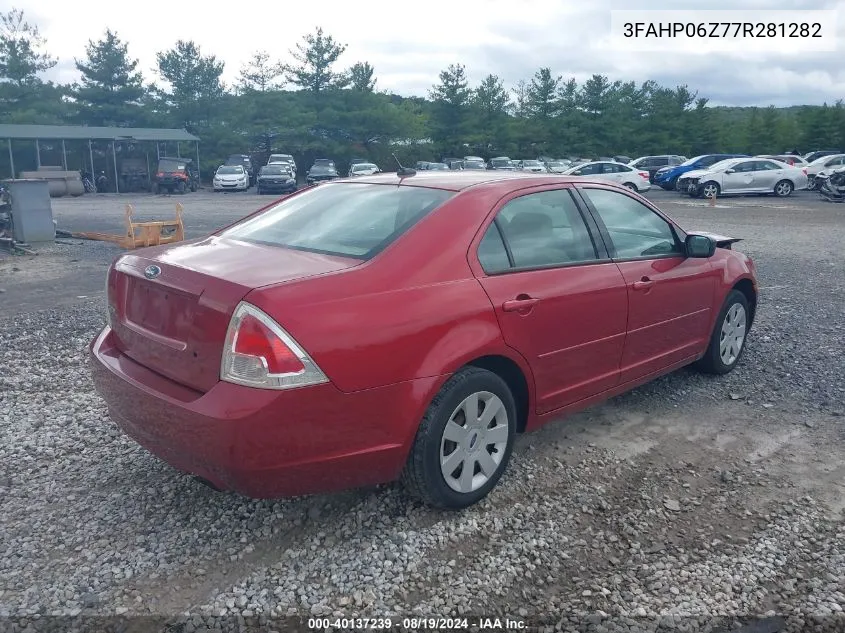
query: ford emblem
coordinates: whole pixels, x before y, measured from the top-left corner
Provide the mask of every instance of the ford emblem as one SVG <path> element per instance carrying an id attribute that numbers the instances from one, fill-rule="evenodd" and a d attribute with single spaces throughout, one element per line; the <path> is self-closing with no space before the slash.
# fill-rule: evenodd
<path id="1" fill-rule="evenodd" d="M 161 274 L 161 270 L 158 266 L 154 265 L 149 265 L 144 271 L 144 276 L 148 279 L 153 279 L 157 277 Z"/>

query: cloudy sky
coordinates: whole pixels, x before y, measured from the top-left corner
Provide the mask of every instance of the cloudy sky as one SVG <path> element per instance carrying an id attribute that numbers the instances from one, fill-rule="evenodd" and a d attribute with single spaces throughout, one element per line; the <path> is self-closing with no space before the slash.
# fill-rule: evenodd
<path id="1" fill-rule="evenodd" d="M 72 60 L 83 56 L 87 40 L 100 38 L 107 26 L 120 35 L 148 78 L 154 78 L 155 53 L 170 48 L 178 38 L 195 40 L 204 54 L 213 54 L 225 62 L 224 80 L 234 82 L 241 66 L 258 48 L 282 60 L 289 59 L 288 52 L 303 35 L 318 26 L 349 47 L 340 61 L 345 68 L 357 61 L 368 61 L 375 67 L 379 88 L 406 95 L 425 95 L 441 70 L 451 63 L 463 63 L 473 84 L 490 72 L 501 77 L 509 88 L 546 65 L 556 74 L 582 81 L 596 72 L 616 80 L 654 80 L 665 85 L 687 84 L 717 105 L 818 104 L 845 98 L 845 0 L 765 0 L 680 0 L 656 3 L 651 0 L 457 0 L 330 0 L 303 2 L 276 0 L 242 3 L 221 0 L 132 4 L 102 0 L 75 3 L 64 0 L 12 0 L 47 38 L 50 52 L 60 59 L 49 78 L 65 82 L 78 78 Z M 824 23 L 824 51 L 810 51 L 800 43 L 781 40 L 772 51 L 749 51 L 747 46 L 721 51 L 706 43 L 670 44 L 663 51 L 646 51 L 611 36 L 613 10 L 647 9 L 649 5 L 676 10 L 746 9 L 753 20 L 771 21 L 772 10 L 837 10 L 838 19 Z"/>

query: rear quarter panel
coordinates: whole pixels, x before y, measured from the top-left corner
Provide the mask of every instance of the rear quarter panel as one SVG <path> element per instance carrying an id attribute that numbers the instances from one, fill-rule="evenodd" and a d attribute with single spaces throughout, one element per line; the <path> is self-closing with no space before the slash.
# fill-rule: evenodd
<path id="1" fill-rule="evenodd" d="M 502 194 L 488 189 L 462 192 L 419 223 L 378 256 L 363 265 L 344 272 L 258 289 L 245 298 L 273 316 L 303 347 L 339 389 L 349 392 L 430 376 L 446 376 L 474 358 L 490 354 L 506 355 L 522 367 L 530 386 L 533 382 L 524 360 L 503 341 L 492 305 L 466 261 L 468 247 L 483 221 Z"/>

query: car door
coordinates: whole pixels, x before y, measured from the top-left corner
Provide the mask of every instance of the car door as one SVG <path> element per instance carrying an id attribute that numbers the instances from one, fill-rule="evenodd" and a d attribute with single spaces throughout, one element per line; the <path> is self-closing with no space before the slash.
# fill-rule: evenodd
<path id="1" fill-rule="evenodd" d="M 602 169 L 601 176 L 602 178 L 615 183 L 622 184 L 624 175 L 619 166 L 613 163 L 605 162 L 600 164 Z"/>
<path id="2" fill-rule="evenodd" d="M 596 185 L 579 185 L 578 190 L 586 200 L 606 243 L 610 255 L 624 277 L 628 290 L 628 322 L 620 369 L 620 382 L 625 383 L 642 378 L 681 362 L 690 360 L 704 350 L 709 339 L 712 307 L 717 286 L 718 273 L 707 259 L 685 257 L 683 233 L 654 209 L 629 194 Z"/>
<path id="3" fill-rule="evenodd" d="M 742 161 L 734 164 L 724 172 L 721 187 L 722 193 L 745 193 L 753 190 L 755 179 L 755 163 L 758 161 Z"/>
<path id="4" fill-rule="evenodd" d="M 470 259 L 480 283 L 493 304 L 505 342 L 527 359 L 534 377 L 537 413 L 543 413 L 560 408 L 611 388 L 617 384 L 627 322 L 627 293 L 625 281 L 618 267 L 610 259 L 590 217 L 590 229 L 568 186 L 555 185 L 519 191 L 499 204 L 489 225 L 477 239 L 476 260 Z"/>
<path id="5" fill-rule="evenodd" d="M 788 170 L 785 165 L 776 162 L 771 160 L 758 160 L 754 162 L 754 179 L 751 190 L 754 192 L 772 192 L 777 182 L 788 177 Z"/>

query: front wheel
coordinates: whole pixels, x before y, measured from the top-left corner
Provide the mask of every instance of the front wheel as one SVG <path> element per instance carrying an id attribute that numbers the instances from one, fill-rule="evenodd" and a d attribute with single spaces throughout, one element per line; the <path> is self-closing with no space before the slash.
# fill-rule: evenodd
<path id="1" fill-rule="evenodd" d="M 817 185 L 815 178 L 816 177 L 809 177 L 808 179 L 807 190 L 812 190 L 816 189 L 816 185 Z"/>
<path id="2" fill-rule="evenodd" d="M 719 184 L 713 181 L 709 181 L 703 185 L 700 189 L 701 193 L 704 197 L 709 199 L 716 197 L 720 194 L 720 188 Z"/>
<path id="3" fill-rule="evenodd" d="M 733 370 L 742 354 L 750 326 L 750 307 L 745 295 L 737 290 L 732 290 L 728 295 L 716 321 L 707 350 L 702 358 L 697 363 L 698 368 L 705 373 L 716 374 L 725 374 Z"/>
<path id="4" fill-rule="evenodd" d="M 514 398 L 507 384 L 495 373 L 476 367 L 465 367 L 457 372 L 446 382 L 432 401 L 422 420 L 402 476 L 402 482 L 408 492 L 429 505 L 442 508 L 459 509 L 472 505 L 486 496 L 498 482 L 506 468 L 511 453 L 516 432 L 516 407 Z"/>
<path id="5" fill-rule="evenodd" d="M 777 183 L 774 188 L 774 193 L 779 197 L 788 197 L 793 191 L 793 186 L 791 181 L 784 180 Z"/>

